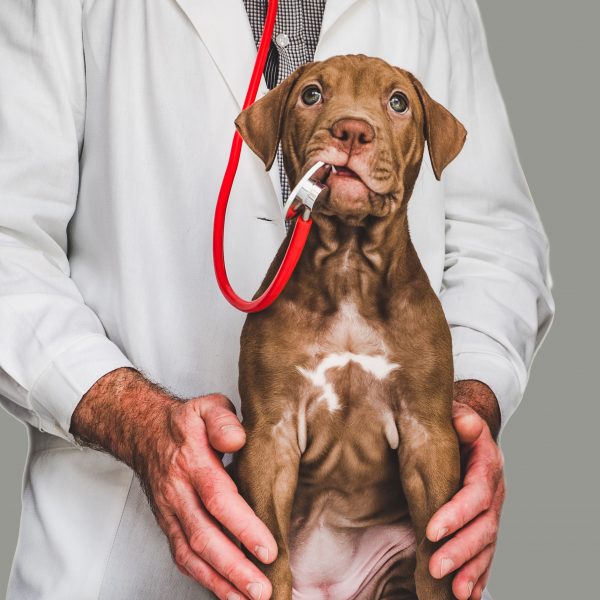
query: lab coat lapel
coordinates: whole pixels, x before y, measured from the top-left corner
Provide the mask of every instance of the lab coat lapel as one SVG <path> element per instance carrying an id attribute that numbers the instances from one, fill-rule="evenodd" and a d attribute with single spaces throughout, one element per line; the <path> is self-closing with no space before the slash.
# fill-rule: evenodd
<path id="1" fill-rule="evenodd" d="M 242 0 L 176 0 L 198 33 L 236 100 L 241 111 L 256 57 L 257 51 L 247 15 Z M 257 97 L 268 90 L 263 78 Z"/>
<path id="2" fill-rule="evenodd" d="M 193 25 L 206 47 L 241 110 L 243 105 L 257 53 L 256 45 L 242 0 L 175 0 Z M 280 188 L 277 159 L 268 175 L 276 198 L 280 198 Z M 259 98 L 269 91 L 263 76 L 256 96 Z"/>
<path id="3" fill-rule="evenodd" d="M 334 26 L 340 19 L 358 0 L 327 0 L 325 7 L 320 34 L 320 40 L 324 39 L 330 33 Z"/>

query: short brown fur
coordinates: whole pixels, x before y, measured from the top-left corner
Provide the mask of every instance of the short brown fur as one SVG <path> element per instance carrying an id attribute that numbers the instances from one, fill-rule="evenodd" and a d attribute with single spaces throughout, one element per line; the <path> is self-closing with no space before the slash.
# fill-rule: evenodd
<path id="1" fill-rule="evenodd" d="M 274 585 L 273 599 L 288 600 L 292 597 L 291 563 L 301 551 L 303 532 L 318 518 L 332 528 L 367 528 L 411 521 L 416 540 L 410 552 L 397 555 L 355 598 L 386 599 L 451 600 L 451 576 L 438 581 L 429 575 L 428 562 L 436 546 L 425 538 L 425 527 L 432 514 L 456 492 L 459 481 L 458 443 L 451 421 L 453 366 L 450 332 L 444 314 L 410 239 L 407 216 L 407 204 L 420 168 L 426 141 L 436 178 L 461 150 L 467 132 L 454 116 L 431 98 L 414 76 L 381 60 L 362 56 L 342 56 L 304 66 L 238 117 L 235 124 L 249 145 L 270 168 L 281 140 L 286 170 L 293 185 L 316 160 L 344 163 L 359 177 L 323 176 L 331 191 L 313 210 L 314 225 L 296 271 L 278 300 L 268 310 L 248 316 L 242 332 L 239 387 L 248 442 L 235 459 L 235 472 L 240 491 L 274 534 L 280 551 L 274 564 L 262 567 Z M 329 353 L 381 354 L 384 348 L 388 360 L 398 366 L 381 381 L 352 361 L 342 368 L 331 369 L 327 376 L 341 404 L 336 411 L 328 410 L 300 369 L 312 369 Z M 404 114 L 396 114 L 387 103 L 395 90 L 404 93 L 410 109 Z M 312 84 L 321 90 L 321 103 L 306 107 L 299 96 Z M 264 281 L 270 281 L 287 245 L 285 240 Z M 393 426 L 386 431 L 378 415 L 392 414 Z M 394 427 L 398 436 L 398 447 L 393 449 Z"/>

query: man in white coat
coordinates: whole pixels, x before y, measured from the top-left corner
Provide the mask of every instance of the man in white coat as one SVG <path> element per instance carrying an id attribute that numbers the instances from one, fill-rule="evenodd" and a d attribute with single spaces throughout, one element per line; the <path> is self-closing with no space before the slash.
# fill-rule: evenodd
<path id="1" fill-rule="evenodd" d="M 4 407 L 27 425 L 30 442 L 19 540 L 7 596 L 9 600 L 186 599 L 206 597 L 267 599 L 271 594 L 269 582 L 220 529 L 221 523 L 261 561 L 273 560 L 276 549 L 271 535 L 237 493 L 217 454 L 237 450 L 244 442 L 244 433 L 227 398 L 237 407 L 237 352 L 243 316 L 224 302 L 214 281 L 211 256 L 212 214 L 234 127 L 257 51 L 243 0 L 3 0 L 0 4 L 0 392 Z M 433 517 L 427 532 L 432 541 L 459 533 L 439 549 L 430 565 L 434 577 L 455 571 L 454 592 L 458 599 L 481 598 L 489 575 L 504 492 L 501 454 L 494 440 L 521 400 L 533 358 L 551 323 L 553 312 L 546 237 L 521 170 L 504 106 L 490 61 L 476 0 L 329 0 L 325 6 L 315 60 L 338 54 L 365 53 L 414 72 L 432 96 L 451 110 L 469 131 L 467 145 L 438 183 L 426 156 L 409 208 L 412 238 L 433 287 L 439 294 L 452 330 L 456 385 L 455 425 L 470 461 L 462 491 Z M 248 297 L 255 290 L 284 235 L 280 182 L 276 167 L 266 174 L 258 158 L 245 148 L 228 212 L 226 256 L 235 288 Z"/>

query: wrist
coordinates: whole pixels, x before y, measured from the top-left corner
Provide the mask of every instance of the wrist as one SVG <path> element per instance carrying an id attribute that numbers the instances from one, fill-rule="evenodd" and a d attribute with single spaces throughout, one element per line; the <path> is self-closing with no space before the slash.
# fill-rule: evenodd
<path id="1" fill-rule="evenodd" d="M 501 425 L 501 415 L 497 399 L 491 388 L 481 381 L 473 379 L 469 379 L 454 382 L 454 399 L 455 401 L 466 405 L 475 410 L 488 426 L 493 437 L 496 441 Z"/>
<path id="2" fill-rule="evenodd" d="M 157 440 L 167 431 L 170 411 L 174 405 L 178 405 L 180 401 L 170 395 L 159 386 L 146 379 L 140 372 L 130 368 L 119 368 L 101 377 L 82 398 L 74 411 L 71 422 L 71 431 L 80 443 L 109 453 L 129 466 L 139 474 L 143 468 L 142 459 L 156 446 Z"/>

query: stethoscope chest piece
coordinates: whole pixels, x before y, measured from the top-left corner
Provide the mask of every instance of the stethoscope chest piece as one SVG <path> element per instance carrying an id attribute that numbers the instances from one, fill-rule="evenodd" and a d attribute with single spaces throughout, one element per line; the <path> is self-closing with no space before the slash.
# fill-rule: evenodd
<path id="1" fill-rule="evenodd" d="M 318 161 L 303 176 L 291 192 L 284 206 L 284 213 L 286 221 L 292 219 L 302 211 L 301 217 L 305 222 L 309 219 L 315 204 L 327 189 L 326 185 L 312 178 L 313 176 L 321 167 L 326 166 L 324 162 Z"/>

